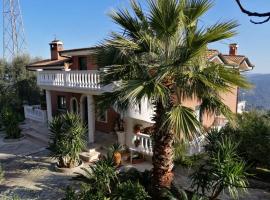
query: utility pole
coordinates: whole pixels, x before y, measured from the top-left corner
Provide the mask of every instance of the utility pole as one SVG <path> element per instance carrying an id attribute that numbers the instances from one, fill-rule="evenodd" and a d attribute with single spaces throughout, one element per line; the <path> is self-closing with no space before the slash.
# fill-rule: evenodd
<path id="1" fill-rule="evenodd" d="M 3 55 L 3 59 L 7 60 L 8 61 L 16 57 L 17 56 L 24 54 L 26 51 L 26 42 L 24 28 L 22 15 L 19 0 L 2 0 L 3 4 Z"/>

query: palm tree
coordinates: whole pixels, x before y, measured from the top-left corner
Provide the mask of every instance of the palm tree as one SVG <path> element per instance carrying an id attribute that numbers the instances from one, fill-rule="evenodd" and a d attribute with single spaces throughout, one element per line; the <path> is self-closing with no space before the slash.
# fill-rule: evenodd
<path id="1" fill-rule="evenodd" d="M 144 12 L 141 5 L 134 0 L 132 0 L 131 5 L 134 15 L 127 9 L 120 9 L 112 12 L 110 16 L 115 23 L 120 26 L 120 31 L 111 33 L 110 37 L 103 42 L 97 49 L 97 64 L 104 68 L 102 75 L 102 81 L 104 85 L 114 82 L 117 86 L 112 93 L 105 93 L 99 97 L 99 107 L 115 106 L 120 110 L 125 110 L 130 106 L 140 103 L 142 99 L 146 99 L 155 106 L 154 126 L 155 130 L 153 137 L 154 144 L 153 149 L 153 189 L 157 190 L 156 195 L 164 187 L 170 187 L 173 179 L 173 150 L 172 146 L 174 139 L 183 140 L 190 140 L 198 135 L 201 126 L 193 110 L 183 105 L 184 100 L 198 98 L 201 102 L 201 113 L 210 113 L 219 112 L 232 120 L 232 111 L 223 103 L 219 94 L 223 92 L 230 92 L 232 88 L 238 86 L 247 88 L 249 85 L 237 70 L 226 68 L 220 65 L 208 62 L 206 56 L 208 44 L 214 42 L 229 38 L 235 35 L 236 21 L 221 22 L 207 27 L 200 25 L 199 20 L 212 6 L 212 2 L 208 0 L 147 0 L 148 9 Z"/>

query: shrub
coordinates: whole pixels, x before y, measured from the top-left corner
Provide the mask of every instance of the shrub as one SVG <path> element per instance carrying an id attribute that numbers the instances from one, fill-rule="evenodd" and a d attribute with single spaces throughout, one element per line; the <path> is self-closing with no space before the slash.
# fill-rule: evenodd
<path id="1" fill-rule="evenodd" d="M 19 122 L 17 113 L 16 113 L 9 107 L 4 107 L 1 113 L 1 119 L 3 126 L 4 124 L 6 134 L 6 138 L 9 139 L 16 139 L 21 137 L 21 131 L 19 127 Z"/>
<path id="2" fill-rule="evenodd" d="M 255 166 L 259 166 L 266 167 L 270 168 L 270 158 L 269 154 L 270 150 L 270 120 L 269 116 L 263 114 L 256 111 L 251 112 L 242 114 L 238 116 L 237 121 L 237 125 L 235 128 L 231 125 L 226 126 L 223 130 L 224 134 L 228 135 L 236 141 L 240 141 L 239 145 L 237 149 L 241 157 L 247 162 Z"/>
<path id="3" fill-rule="evenodd" d="M 86 128 L 78 115 L 68 113 L 54 118 L 50 124 L 50 133 L 51 131 L 50 139 L 49 148 L 52 152 L 52 157 L 57 158 L 59 167 L 63 167 L 70 168 L 75 167 L 79 162 L 79 153 L 85 148 L 86 144 L 85 134 L 86 132 Z"/>
<path id="4" fill-rule="evenodd" d="M 4 177 L 4 172 L 1 165 L 0 166 L 0 183 L 3 181 Z"/>
<path id="5" fill-rule="evenodd" d="M 187 155 L 187 151 L 188 145 L 184 143 L 175 143 L 174 146 L 174 163 L 177 164 L 178 164 L 184 167 L 191 167 L 195 166 L 198 162 L 203 156 L 203 154 L 198 154 L 190 155 L 192 156 Z"/>
<path id="6" fill-rule="evenodd" d="M 118 184 L 112 196 L 114 200 L 123 200 L 127 199 L 132 200 L 145 200 L 150 198 L 150 197 L 147 193 L 142 185 L 138 182 L 136 182 L 134 183 L 129 180 L 129 181 L 121 183 Z"/>
<path id="7" fill-rule="evenodd" d="M 76 199 L 77 196 L 75 191 L 72 187 L 68 186 L 65 191 L 65 196 L 63 200 L 72 200 Z"/>
<path id="8" fill-rule="evenodd" d="M 93 165 L 91 165 L 89 169 L 85 168 L 82 168 L 84 172 L 84 173 L 79 174 L 79 175 L 76 179 L 83 181 L 88 184 L 92 185 L 100 191 L 105 194 L 110 194 L 112 190 L 112 186 L 118 181 L 117 173 L 113 164 L 113 162 L 108 162 L 108 160 L 104 159 L 98 161 Z"/>
<path id="9" fill-rule="evenodd" d="M 206 196 L 206 192 L 210 193 L 210 199 L 216 199 L 223 190 L 228 189 L 230 195 L 234 198 L 238 198 L 238 187 L 246 192 L 246 187 L 248 183 L 246 176 L 247 176 L 245 164 L 239 157 L 236 150 L 238 145 L 231 140 L 230 138 L 226 137 L 222 137 L 220 139 L 211 144 L 212 148 L 206 148 L 207 150 L 208 159 L 202 164 L 198 168 L 191 176 L 192 180 L 192 186 L 197 192 L 197 193 L 201 191 Z"/>

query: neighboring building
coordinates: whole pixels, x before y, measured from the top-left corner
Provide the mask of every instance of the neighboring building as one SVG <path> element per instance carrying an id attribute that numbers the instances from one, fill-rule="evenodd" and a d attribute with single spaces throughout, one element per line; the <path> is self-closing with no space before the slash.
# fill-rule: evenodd
<path id="1" fill-rule="evenodd" d="M 241 113 L 246 112 L 246 101 L 239 101 L 238 104 L 237 113 L 239 114 L 243 114 Z"/>
<path id="2" fill-rule="evenodd" d="M 113 131 L 117 123 L 119 123 L 120 115 L 112 108 L 101 114 L 95 106 L 95 97 L 106 91 L 111 91 L 112 86 L 101 87 L 100 82 L 100 78 L 97 66 L 95 62 L 95 58 L 92 56 L 94 48 L 87 48 L 64 50 L 62 41 L 55 40 L 50 43 L 51 59 L 44 60 L 28 65 L 26 69 L 37 71 L 37 82 L 39 87 L 45 90 L 46 95 L 47 113 L 48 121 L 51 121 L 53 116 L 69 111 L 79 114 L 84 121 L 88 124 L 88 140 L 90 144 L 95 141 L 94 137 L 99 137 L 95 130 L 109 133 Z M 153 114 L 152 105 L 148 105 L 147 100 L 141 102 L 141 105 L 135 105 L 126 112 L 124 116 L 125 139 L 122 138 L 122 143 L 133 146 L 134 130 L 134 125 L 139 124 L 145 127 L 152 126 L 153 122 L 151 119 Z M 210 61 L 222 64 L 226 67 L 236 68 L 241 72 L 250 70 L 254 67 L 246 57 L 237 54 L 237 44 L 231 44 L 229 54 L 225 55 L 220 53 L 216 50 L 209 50 L 207 57 Z M 226 119 L 220 115 L 211 114 L 203 116 L 201 120 L 206 129 L 212 126 L 221 126 L 226 123 Z M 237 110 L 238 88 L 234 88 L 230 93 L 222 94 L 221 95 L 225 104 L 229 106 L 232 111 L 236 114 Z M 191 99 L 184 102 L 185 105 L 194 109 L 198 116 L 200 115 L 200 101 L 195 99 Z M 145 138 L 144 148 L 151 148 L 150 139 L 148 136 L 141 134 L 140 137 Z"/>

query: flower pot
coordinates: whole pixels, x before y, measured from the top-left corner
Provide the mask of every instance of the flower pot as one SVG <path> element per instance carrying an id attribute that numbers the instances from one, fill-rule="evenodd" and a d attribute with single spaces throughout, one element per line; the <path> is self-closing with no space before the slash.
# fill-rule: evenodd
<path id="1" fill-rule="evenodd" d="M 121 164 L 122 158 L 121 153 L 119 152 L 115 152 L 113 155 L 113 159 L 116 166 L 117 167 Z"/>
<path id="2" fill-rule="evenodd" d="M 59 167 L 58 163 L 59 162 L 55 163 L 55 169 L 58 173 L 59 172 L 67 174 L 71 174 L 80 170 L 83 166 L 83 161 L 82 163 L 81 159 L 78 165 L 78 166 L 71 168 L 69 168 Z"/>
<path id="3" fill-rule="evenodd" d="M 25 139 L 27 137 L 25 135 L 21 135 L 21 137 L 19 138 L 14 139 L 10 138 L 5 138 L 4 137 L 3 142 L 8 143 L 20 142 L 21 141 Z"/>

